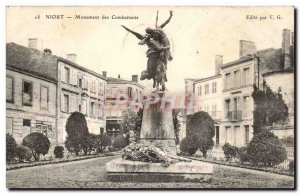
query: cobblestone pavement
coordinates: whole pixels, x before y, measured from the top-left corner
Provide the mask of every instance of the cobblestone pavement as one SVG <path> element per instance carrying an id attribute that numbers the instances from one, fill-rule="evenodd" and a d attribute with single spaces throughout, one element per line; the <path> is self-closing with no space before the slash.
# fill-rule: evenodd
<path id="1" fill-rule="evenodd" d="M 153 188 L 157 189 L 162 188 L 293 188 L 294 182 L 293 177 L 282 176 L 269 173 L 264 173 L 253 171 L 241 171 L 237 169 L 224 167 L 219 165 L 214 165 L 214 173 L 212 176 L 211 181 L 203 183 L 140 183 L 124 182 L 120 183 L 107 181 L 105 177 L 105 164 L 111 160 L 121 156 L 110 156 L 108 157 L 104 157 L 73 162 L 39 166 L 25 168 L 7 171 L 6 178 L 6 183 L 8 188 L 100 188 L 98 189 L 107 188 Z"/>

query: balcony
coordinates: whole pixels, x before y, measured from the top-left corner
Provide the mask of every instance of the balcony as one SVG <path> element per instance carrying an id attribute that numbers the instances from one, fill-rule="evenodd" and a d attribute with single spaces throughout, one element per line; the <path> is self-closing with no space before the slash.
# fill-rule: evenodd
<path id="1" fill-rule="evenodd" d="M 229 121 L 241 121 L 242 119 L 242 111 L 240 110 L 236 110 L 232 111 L 228 111 L 226 117 Z"/>

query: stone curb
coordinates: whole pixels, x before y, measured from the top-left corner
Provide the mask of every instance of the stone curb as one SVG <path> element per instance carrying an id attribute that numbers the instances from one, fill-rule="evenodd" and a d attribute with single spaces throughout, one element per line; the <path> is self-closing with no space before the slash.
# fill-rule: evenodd
<path id="1" fill-rule="evenodd" d="M 257 167 L 250 167 L 234 165 L 225 164 L 221 162 L 210 161 L 199 159 L 201 158 L 193 157 L 185 157 L 187 158 L 196 160 L 210 163 L 226 166 L 231 167 L 239 168 L 243 169 L 254 170 L 258 171 L 271 173 L 275 174 L 288 176 L 293 177 L 294 177 L 294 174 L 283 173 L 281 172 L 276 172 L 269 170 L 264 169 Z"/>

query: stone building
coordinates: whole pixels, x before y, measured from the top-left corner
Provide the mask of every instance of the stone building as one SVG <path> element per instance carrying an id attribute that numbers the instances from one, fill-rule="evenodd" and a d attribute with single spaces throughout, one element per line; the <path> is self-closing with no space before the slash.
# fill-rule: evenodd
<path id="1" fill-rule="evenodd" d="M 50 49 L 45 49 L 43 52 L 37 49 L 39 44 L 37 39 L 29 39 L 28 47 L 23 46 L 13 43 L 9 43 L 5 46 L 7 50 L 6 55 L 7 59 L 6 64 L 6 115 L 7 133 L 11 133 L 19 143 L 28 134 L 36 131 L 44 134 L 51 140 L 51 146 L 56 145 L 64 145 L 66 134 L 65 127 L 67 119 L 73 111 L 79 111 L 85 115 L 90 133 L 99 134 L 104 132 L 106 127 L 104 107 L 105 103 L 106 81 L 106 77 L 81 66 L 76 63 L 76 54 L 68 54 L 67 59 L 53 55 Z"/>
<path id="2" fill-rule="evenodd" d="M 216 128 L 215 145 L 223 145 L 227 142 L 238 147 L 246 146 L 253 137 L 253 111 L 255 107 L 252 97 L 253 88 L 253 84 L 261 85 L 265 80 L 274 92 L 280 88 L 282 92 L 284 100 L 288 106 L 289 110 L 289 119 L 287 123 L 279 126 L 271 126 L 270 129 L 280 138 L 286 137 L 294 134 L 294 70 L 294 52 L 293 33 L 284 28 L 282 36 L 282 48 L 277 49 L 271 48 L 257 51 L 255 43 L 250 41 L 240 40 L 240 55 L 238 59 L 224 64 L 220 63 L 220 76 L 216 76 L 199 79 L 186 79 L 185 81 L 187 98 L 194 95 L 196 108 L 191 111 L 187 110 L 187 115 L 200 110 L 210 113 L 211 109 L 205 104 L 213 103 L 221 103 L 220 109 L 221 115 L 219 126 L 219 133 Z M 210 100 L 210 96 L 203 96 L 203 86 L 205 94 L 205 84 L 206 86 L 206 93 L 209 88 L 209 82 L 213 82 L 220 79 L 221 84 L 217 84 L 220 88 L 221 93 L 217 94 L 218 98 Z M 278 82 L 279 79 L 283 81 Z"/>
<path id="3" fill-rule="evenodd" d="M 132 80 L 126 80 L 122 79 L 119 74 L 118 78 L 114 78 L 110 77 L 107 78 L 107 84 L 106 91 L 107 95 L 105 104 L 106 126 L 106 133 L 111 136 L 117 136 L 120 132 L 120 125 L 119 123 L 122 119 L 122 111 L 129 109 L 132 101 L 141 101 L 144 97 L 144 86 L 138 82 L 138 75 L 132 75 Z M 138 106 L 131 107 L 136 111 L 138 111 L 140 107 Z M 103 73 L 106 75 L 106 72 Z"/>
<path id="4" fill-rule="evenodd" d="M 46 52 L 42 52 L 34 48 L 29 48 L 13 43 L 8 43 L 6 46 L 6 133 L 11 133 L 18 143 L 21 143 L 23 138 L 30 133 L 35 132 L 39 132 L 45 134 L 49 139 L 52 145 L 57 144 L 57 122 L 56 111 L 57 103 L 56 99 L 57 95 L 57 57 L 53 56 Z M 33 39 L 29 42 L 29 47 L 30 45 L 37 40 Z"/>
<path id="5" fill-rule="evenodd" d="M 64 144 L 67 135 L 65 129 L 66 122 L 71 113 L 76 111 L 80 112 L 84 114 L 87 121 L 88 127 L 90 133 L 99 134 L 104 132 L 106 123 L 105 121 L 104 106 L 105 98 L 106 78 L 99 74 L 83 67 L 77 64 L 76 61 L 77 56 L 74 54 L 68 54 L 66 59 L 62 58 L 58 58 L 58 85 L 57 83 L 58 91 L 57 95 L 58 109 L 58 129 L 59 144 Z"/>

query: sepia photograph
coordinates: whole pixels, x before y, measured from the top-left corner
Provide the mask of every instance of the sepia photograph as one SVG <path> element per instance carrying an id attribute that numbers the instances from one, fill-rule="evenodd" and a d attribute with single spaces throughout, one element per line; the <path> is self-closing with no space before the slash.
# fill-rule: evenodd
<path id="1" fill-rule="evenodd" d="M 6 6 L 5 46 L 6 128 L 6 189 L 11 190 L 38 189 L 91 189 L 95 190 L 112 189 L 198 189 L 237 189 L 246 190 L 253 189 L 294 190 L 296 186 L 295 156 L 296 144 L 296 124 L 295 113 L 296 95 L 295 24 L 296 8 L 292 6 L 159 6 L 138 7 L 132 6 Z"/>

